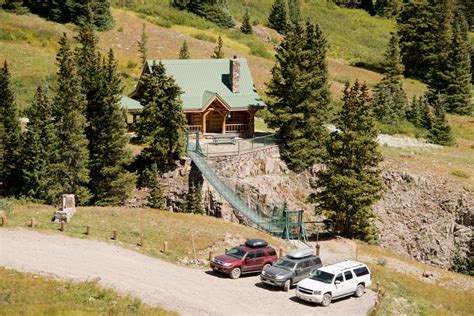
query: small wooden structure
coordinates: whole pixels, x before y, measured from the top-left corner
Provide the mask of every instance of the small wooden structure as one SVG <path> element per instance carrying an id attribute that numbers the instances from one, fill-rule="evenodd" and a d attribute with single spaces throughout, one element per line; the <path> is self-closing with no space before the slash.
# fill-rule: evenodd
<path id="1" fill-rule="evenodd" d="M 262 100 L 256 91 L 246 59 L 234 57 L 233 59 L 187 60 L 165 60 L 161 61 L 165 67 L 168 75 L 172 76 L 183 91 L 181 97 L 187 121 L 187 131 L 192 132 L 198 132 L 203 135 L 214 134 L 233 134 L 243 137 L 254 137 L 254 116 L 257 110 L 265 106 Z M 130 97 L 122 97 L 122 106 L 127 109 L 130 118 L 127 122 L 132 130 L 135 123 L 139 118 L 142 107 L 138 101 L 145 88 L 139 83 Z M 160 62 L 151 60 L 146 62 L 142 72 L 142 76 L 153 72 L 153 64 Z"/>

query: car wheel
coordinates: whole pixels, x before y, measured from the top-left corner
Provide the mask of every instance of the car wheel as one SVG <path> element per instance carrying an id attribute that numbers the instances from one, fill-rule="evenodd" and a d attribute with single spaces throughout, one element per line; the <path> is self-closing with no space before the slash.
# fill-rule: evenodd
<path id="1" fill-rule="evenodd" d="M 359 284 L 357 287 L 355 293 L 354 291 L 354 296 L 356 297 L 360 297 L 364 294 L 365 288 L 363 284 Z"/>
<path id="2" fill-rule="evenodd" d="M 288 292 L 290 288 L 291 284 L 291 280 L 286 280 L 284 284 L 283 289 L 285 292 Z"/>
<path id="3" fill-rule="evenodd" d="M 237 267 L 233 269 L 230 274 L 230 278 L 233 279 L 238 279 L 240 277 L 241 273 L 241 269 L 238 267 Z"/>
<path id="4" fill-rule="evenodd" d="M 331 303 L 332 299 L 332 297 L 330 293 L 325 293 L 323 296 L 323 298 L 321 302 L 321 305 L 325 307 L 329 305 Z"/>
<path id="5" fill-rule="evenodd" d="M 271 268 L 271 264 L 269 263 L 268 263 L 263 266 L 263 270 L 265 270 L 269 268 L 270 266 Z"/>

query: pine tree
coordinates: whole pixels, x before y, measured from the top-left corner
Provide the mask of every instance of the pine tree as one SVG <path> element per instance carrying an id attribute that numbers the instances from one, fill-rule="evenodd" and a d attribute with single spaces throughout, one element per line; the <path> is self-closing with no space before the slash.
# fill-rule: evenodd
<path id="1" fill-rule="evenodd" d="M 28 12 L 28 11 L 23 5 L 24 0 L 7 0 L 2 4 L 2 8 L 7 11 L 19 14 L 24 14 Z"/>
<path id="2" fill-rule="evenodd" d="M 240 28 L 241 32 L 245 34 L 251 34 L 253 33 L 252 24 L 251 26 L 250 19 L 249 10 L 247 9 L 243 17 L 242 24 Z"/>
<path id="3" fill-rule="evenodd" d="M 111 0 L 95 0 L 90 2 L 90 6 L 94 14 L 94 18 L 93 22 L 99 31 L 104 31 L 109 30 L 113 27 L 115 23 L 111 10 Z"/>
<path id="4" fill-rule="evenodd" d="M 216 59 L 223 59 L 225 56 L 223 50 L 223 41 L 221 36 L 219 34 L 217 45 L 214 49 L 214 52 L 212 56 L 211 54 L 211 58 Z"/>
<path id="5" fill-rule="evenodd" d="M 145 176 L 147 179 L 147 184 L 149 191 L 147 202 L 147 206 L 156 209 L 162 208 L 165 200 L 161 186 L 159 172 L 156 164 L 151 164 L 153 165 L 145 170 Z"/>
<path id="6" fill-rule="evenodd" d="M 426 81 L 428 78 L 428 70 L 435 68 L 436 47 L 437 35 L 435 31 L 437 28 L 437 23 L 435 17 L 435 5 L 434 0 L 413 0 L 403 4 L 402 10 L 397 18 L 398 33 L 400 41 L 401 54 L 403 63 L 405 67 L 405 76 L 414 77 Z"/>
<path id="7" fill-rule="evenodd" d="M 179 59 L 190 59 L 190 54 L 188 49 L 188 45 L 186 40 L 185 39 L 180 50 L 179 55 Z"/>
<path id="8" fill-rule="evenodd" d="M 138 42 L 138 49 L 140 57 L 140 61 L 143 66 L 146 63 L 147 59 L 147 47 L 146 47 L 148 39 L 148 36 L 145 30 L 145 24 L 143 24 L 142 28 L 142 32 L 140 40 Z"/>
<path id="9" fill-rule="evenodd" d="M 375 2 L 374 9 L 376 14 L 383 17 L 389 18 L 396 17 L 400 11 L 402 7 L 402 1 L 398 0 L 378 0 Z"/>
<path id="10" fill-rule="evenodd" d="M 327 42 L 319 27 L 308 21 L 305 26 L 298 24 L 289 27 L 287 34 L 281 44 L 277 49 L 276 62 L 272 70 L 272 77 L 269 87 L 268 95 L 272 98 L 268 105 L 269 115 L 267 119 L 269 126 L 276 129 L 276 133 L 282 142 L 281 154 L 291 169 L 301 170 L 311 166 L 320 160 L 324 150 L 324 144 L 328 129 L 323 125 L 327 123 L 330 104 L 329 97 L 327 62 L 326 58 L 327 50 Z"/>
<path id="11" fill-rule="evenodd" d="M 202 189 L 201 185 L 196 185 L 192 184 L 189 189 L 189 192 L 187 193 L 184 210 L 188 213 L 201 214 L 201 215 L 205 213 L 202 204 Z"/>
<path id="12" fill-rule="evenodd" d="M 16 195 L 21 192 L 21 163 L 20 165 L 22 143 L 21 142 L 21 127 L 19 117 L 19 113 L 12 86 L 10 73 L 7 61 L 5 61 L 3 66 L 0 70 L 0 141 L 1 145 L 0 150 L 0 196 L 7 196 Z"/>
<path id="13" fill-rule="evenodd" d="M 435 116 L 430 128 L 428 136 L 428 140 L 433 143 L 445 146 L 452 146 L 455 142 L 454 136 L 451 128 L 446 118 L 445 114 L 445 110 L 447 103 L 447 98 L 443 95 L 437 95 L 434 99 L 432 105 L 435 112 Z"/>
<path id="14" fill-rule="evenodd" d="M 406 106 L 406 95 L 403 89 L 403 83 L 402 81 L 404 68 L 401 62 L 399 43 L 398 37 L 396 33 L 392 33 L 388 48 L 385 54 L 385 71 L 381 81 L 375 88 L 373 101 L 374 105 L 374 112 L 378 120 L 385 124 L 396 125 L 405 118 Z"/>
<path id="15" fill-rule="evenodd" d="M 453 25 L 453 31 L 451 48 L 449 53 L 448 71 L 452 74 L 445 91 L 440 90 L 446 94 L 446 101 L 448 105 L 447 111 L 450 112 L 463 115 L 471 115 L 473 110 L 473 105 L 471 97 L 471 82 L 472 78 L 471 69 L 471 55 L 469 43 L 469 34 L 467 28 L 467 24 L 462 13 L 458 11 L 454 18 Z"/>
<path id="16" fill-rule="evenodd" d="M 222 27 L 230 28 L 235 26 L 235 22 L 227 7 L 227 3 L 226 0 L 171 0 L 171 5 L 176 8 L 182 10 L 187 10 L 211 21 Z"/>
<path id="17" fill-rule="evenodd" d="M 288 0 L 288 20 L 292 23 L 294 24 L 302 22 L 301 21 L 301 7 L 300 0 Z"/>
<path id="18" fill-rule="evenodd" d="M 331 133 L 327 146 L 327 156 L 325 160 L 326 166 L 318 172 L 316 183 L 319 190 L 310 196 L 316 204 L 316 209 L 322 210 L 334 221 L 336 231 L 343 236 L 359 238 L 368 241 L 374 241 L 374 230 L 372 222 L 374 215 L 371 206 L 380 198 L 382 186 L 379 164 L 383 159 L 377 148 L 377 132 L 371 104 L 366 85 L 360 85 L 357 81 L 351 89 L 348 83 L 344 91 L 343 106 L 336 122 L 336 130 Z"/>
<path id="19" fill-rule="evenodd" d="M 275 0 L 272 6 L 268 19 L 268 26 L 278 31 L 279 33 L 284 34 L 286 31 L 288 23 L 288 12 L 286 0 Z"/>
<path id="20" fill-rule="evenodd" d="M 184 135 L 186 124 L 186 120 L 180 98 L 181 90 L 172 77 L 167 76 L 164 65 L 160 61 L 159 65 L 153 64 L 151 74 L 143 76 L 141 84 L 145 87 L 143 95 L 139 100 L 143 106 L 141 118 L 137 125 L 138 135 L 146 147 L 142 153 L 145 159 L 152 163 L 156 163 L 161 170 L 168 164 L 172 164 L 175 157 L 179 157 L 183 150 L 184 144 Z"/>
<path id="21" fill-rule="evenodd" d="M 58 139 L 58 135 L 56 131 L 56 123 L 53 117 L 53 107 L 48 95 L 48 91 L 38 87 L 32 104 L 28 111 L 28 115 L 29 121 L 27 125 L 27 130 L 25 134 L 25 145 L 22 153 L 23 157 L 24 188 L 24 193 L 28 196 L 38 200 L 44 201 L 49 204 L 55 203 L 62 190 L 61 181 L 58 176 L 59 146 Z"/>
<path id="22" fill-rule="evenodd" d="M 373 1 L 371 0 L 361 0 L 360 8 L 364 10 L 370 14 L 372 16 L 374 16 L 376 14 Z"/>
<path id="23" fill-rule="evenodd" d="M 87 147 L 88 143 L 85 133 L 85 128 L 87 124 L 86 120 L 83 114 L 87 105 L 87 101 L 85 96 L 82 92 L 81 81 L 76 69 L 74 56 L 70 48 L 66 34 L 64 34 L 60 40 L 60 48 L 57 55 L 58 69 L 58 80 L 54 102 L 54 117 L 56 124 L 56 129 L 59 134 L 59 159 L 58 172 L 62 187 L 61 193 L 70 193 L 76 195 L 76 201 L 81 204 L 87 203 L 90 198 L 90 194 L 87 186 L 89 179 L 89 172 L 88 168 L 89 158 Z"/>

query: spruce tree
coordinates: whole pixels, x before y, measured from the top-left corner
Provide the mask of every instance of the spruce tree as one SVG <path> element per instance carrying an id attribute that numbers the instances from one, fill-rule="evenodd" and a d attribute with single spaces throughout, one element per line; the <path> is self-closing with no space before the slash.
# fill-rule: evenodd
<path id="1" fill-rule="evenodd" d="M 374 107 L 374 112 L 378 120 L 385 124 L 396 125 L 405 118 L 406 106 L 406 95 L 403 89 L 403 83 L 402 81 L 404 68 L 401 62 L 399 43 L 398 37 L 396 33 L 392 33 L 388 48 L 385 54 L 385 70 L 381 82 L 375 86 L 373 99 Z"/>
<path id="2" fill-rule="evenodd" d="M 179 59 L 190 59 L 190 54 L 188 49 L 188 45 L 186 40 L 185 39 L 180 50 L 179 55 Z"/>
<path id="3" fill-rule="evenodd" d="M 252 34 L 253 32 L 252 26 L 250 22 L 250 19 L 249 10 L 247 9 L 244 15 L 242 20 L 242 24 L 240 28 L 241 32 L 245 34 Z"/>
<path id="4" fill-rule="evenodd" d="M 59 140 L 59 157 L 58 172 L 62 187 L 61 193 L 70 193 L 76 195 L 76 201 L 81 204 L 87 203 L 90 198 L 90 194 L 87 186 L 89 179 L 89 169 L 88 171 L 89 157 L 87 148 L 88 142 L 85 133 L 85 128 L 87 124 L 84 114 L 87 104 L 86 98 L 82 91 L 80 78 L 77 72 L 74 56 L 70 48 L 66 33 L 59 41 L 60 48 L 56 58 L 58 63 L 58 81 L 56 89 L 56 95 L 54 99 L 54 117 Z"/>
<path id="5" fill-rule="evenodd" d="M 327 42 L 319 27 L 308 21 L 305 26 L 298 24 L 289 27 L 287 34 L 281 44 L 277 49 L 276 62 L 272 70 L 272 77 L 269 87 L 268 95 L 272 98 L 268 103 L 269 115 L 266 120 L 269 126 L 276 129 L 276 133 L 282 142 L 281 149 L 282 157 L 293 170 L 301 170 L 311 166 L 320 160 L 324 151 L 324 144 L 327 133 L 326 125 L 330 104 L 329 97 L 327 59 Z"/>
<path id="6" fill-rule="evenodd" d="M 160 61 L 158 65 L 154 64 L 152 67 L 152 73 L 142 77 L 141 85 L 145 88 L 140 100 L 143 107 L 141 118 L 137 125 L 138 136 L 144 144 L 146 148 L 141 152 L 145 159 L 152 163 L 156 163 L 161 171 L 169 164 L 172 164 L 175 158 L 179 157 L 183 150 L 184 144 L 184 136 L 186 125 L 186 119 L 183 111 L 182 102 L 180 98 L 181 90 L 172 77 L 167 76 L 165 68 Z"/>
<path id="7" fill-rule="evenodd" d="M 327 143 L 327 157 L 325 157 L 325 167 L 318 172 L 316 183 L 318 190 L 311 197 L 316 204 L 316 210 L 321 210 L 334 221 L 336 231 L 343 236 L 359 238 L 370 242 L 374 240 L 374 230 L 372 222 L 374 215 L 371 206 L 381 197 L 382 182 L 380 176 L 380 169 L 379 164 L 383 159 L 377 148 L 377 132 L 370 99 L 365 84 L 361 85 L 356 81 L 351 89 L 347 83 L 344 93 L 342 109 L 338 116 L 336 123 L 336 130 L 332 132 Z"/>
<path id="8" fill-rule="evenodd" d="M 5 61 L 3 66 L 0 70 L 0 149 L 0 196 L 12 196 L 21 193 L 21 165 L 20 161 L 21 157 L 21 127 L 19 117 L 19 111 L 16 103 L 11 81 L 11 77 L 7 61 Z"/>
<path id="9" fill-rule="evenodd" d="M 428 140 L 433 143 L 445 146 L 452 146 L 455 142 L 454 136 L 451 128 L 447 120 L 446 121 L 445 111 L 447 104 L 447 98 L 443 95 L 437 95 L 433 100 L 432 106 L 433 106 L 435 114 L 434 120 L 432 121 L 428 136 Z"/>
<path id="10" fill-rule="evenodd" d="M 301 21 L 301 7 L 300 0 L 288 0 L 288 20 L 292 23 L 294 24 L 302 22 Z"/>
<path id="11" fill-rule="evenodd" d="M 160 209 L 163 207 L 165 199 L 161 186 L 159 172 L 156 164 L 153 164 L 145 170 L 145 176 L 147 179 L 147 185 L 149 192 L 147 199 L 147 206 L 156 209 Z"/>
<path id="12" fill-rule="evenodd" d="M 185 203 L 184 207 L 184 211 L 188 213 L 198 214 L 202 214 L 201 215 L 205 213 L 202 204 L 202 189 L 201 185 L 196 185 L 192 184 L 189 189 L 189 191 L 187 194 Z"/>
<path id="13" fill-rule="evenodd" d="M 145 24 L 143 24 L 142 28 L 142 32 L 140 40 L 138 42 L 138 48 L 140 59 L 141 64 L 142 66 L 146 63 L 147 59 L 147 47 L 146 47 L 148 39 L 148 36 L 145 30 Z"/>
<path id="14" fill-rule="evenodd" d="M 437 35 L 435 30 L 437 30 L 437 22 L 435 16 L 436 7 L 433 0 L 413 0 L 404 3 L 401 11 L 397 19 L 398 33 L 400 40 L 400 44 L 402 60 L 405 67 L 405 76 L 414 77 L 426 81 L 429 73 L 427 70 L 435 68 L 436 47 Z"/>
<path id="15" fill-rule="evenodd" d="M 28 196 L 38 200 L 44 201 L 49 204 L 56 203 L 62 189 L 61 180 L 58 176 L 59 146 L 56 124 L 53 117 L 53 106 L 48 96 L 48 91 L 39 86 L 27 114 L 29 119 L 26 129 L 23 153 L 24 193 Z"/>
<path id="16" fill-rule="evenodd" d="M 288 23 L 288 13 L 287 4 L 286 0 L 275 0 L 272 6 L 268 19 L 268 26 L 278 31 L 279 33 L 284 34 L 286 31 Z"/>
<path id="17" fill-rule="evenodd" d="M 23 5 L 24 0 L 7 0 L 2 4 L 2 8 L 7 11 L 19 14 L 23 14 L 28 12 L 28 11 Z"/>
<path id="18" fill-rule="evenodd" d="M 361 0 L 360 8 L 366 11 L 367 12 L 372 16 L 374 16 L 376 13 L 374 6 L 374 4 L 372 0 Z"/>
<path id="19" fill-rule="evenodd" d="M 374 9 L 376 14 L 382 17 L 390 18 L 392 17 L 396 17 L 400 11 L 402 6 L 402 1 L 398 0 L 378 0 L 375 2 Z"/>
<path id="20" fill-rule="evenodd" d="M 223 50 L 223 41 L 221 36 L 219 34 L 217 45 L 214 49 L 213 55 L 211 55 L 211 58 L 216 59 L 223 59 L 225 56 Z"/>

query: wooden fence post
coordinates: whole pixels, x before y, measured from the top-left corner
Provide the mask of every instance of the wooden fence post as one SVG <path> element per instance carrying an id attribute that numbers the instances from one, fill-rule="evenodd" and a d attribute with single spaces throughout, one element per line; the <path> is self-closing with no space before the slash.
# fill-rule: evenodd
<path id="1" fill-rule="evenodd" d="M 279 248 L 279 257 L 281 258 L 283 255 L 283 249 L 281 248 Z"/>
<path id="2" fill-rule="evenodd" d="M 112 238 L 113 240 L 117 240 L 118 236 L 117 230 L 115 228 L 112 233 Z"/>
<path id="3" fill-rule="evenodd" d="M 64 232 L 65 228 L 65 223 L 62 219 L 60 222 L 60 231 Z"/>
<path id="4" fill-rule="evenodd" d="M 143 247 L 144 243 L 144 237 L 142 233 L 140 235 L 139 246 L 142 247 Z"/>
<path id="5" fill-rule="evenodd" d="M 316 251 L 316 256 L 320 256 L 320 245 L 318 242 L 315 247 Z"/>
<path id="6" fill-rule="evenodd" d="M 168 242 L 165 241 L 164 243 L 163 252 L 164 253 L 166 254 L 168 251 Z"/>
<path id="7" fill-rule="evenodd" d="M 7 225 L 7 220 L 6 216 L 2 215 L 1 218 L 1 225 L 2 227 Z"/>
<path id="8" fill-rule="evenodd" d="M 211 261 L 213 257 L 213 252 L 211 251 L 209 251 L 209 261 Z"/>
<path id="9" fill-rule="evenodd" d="M 35 222 L 35 218 L 33 217 L 32 216 L 30 226 L 31 228 L 35 228 L 36 224 Z"/>
<path id="10" fill-rule="evenodd" d="M 91 228 L 90 225 L 87 225 L 86 228 L 86 233 L 84 234 L 89 235 L 90 235 Z"/>

